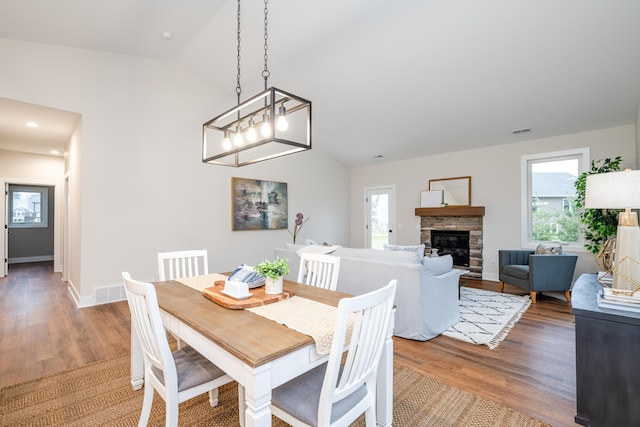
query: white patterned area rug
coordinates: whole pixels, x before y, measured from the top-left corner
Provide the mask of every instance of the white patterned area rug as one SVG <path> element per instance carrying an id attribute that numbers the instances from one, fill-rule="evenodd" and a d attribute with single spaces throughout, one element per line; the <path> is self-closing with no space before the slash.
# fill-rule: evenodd
<path id="1" fill-rule="evenodd" d="M 442 335 L 479 345 L 486 345 L 491 349 L 497 347 L 531 304 L 529 295 L 519 296 L 466 287 L 460 287 L 460 322 L 446 330 Z"/>

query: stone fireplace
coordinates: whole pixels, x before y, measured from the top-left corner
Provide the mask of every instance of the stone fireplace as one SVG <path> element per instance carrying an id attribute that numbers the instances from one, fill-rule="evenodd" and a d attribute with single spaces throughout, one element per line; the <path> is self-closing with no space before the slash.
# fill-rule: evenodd
<path id="1" fill-rule="evenodd" d="M 432 236 L 432 231 L 442 231 L 445 236 L 464 235 L 468 232 L 468 265 L 463 265 L 463 257 L 454 255 L 454 267 L 470 271 L 463 277 L 471 279 L 482 279 L 483 249 L 483 225 L 484 207 L 446 207 L 442 208 L 415 208 L 416 216 L 421 216 L 420 240 L 421 244 L 425 244 L 425 254 L 430 255 L 433 241 Z M 438 254 L 442 254 L 442 236 L 435 240 L 440 241 Z M 459 255 L 460 251 L 454 251 Z M 442 235 L 443 233 L 434 233 Z"/>

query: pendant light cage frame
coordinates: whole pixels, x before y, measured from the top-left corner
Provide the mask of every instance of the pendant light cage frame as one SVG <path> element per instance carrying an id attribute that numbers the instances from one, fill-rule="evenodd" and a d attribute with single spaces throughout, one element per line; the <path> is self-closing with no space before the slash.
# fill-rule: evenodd
<path id="1" fill-rule="evenodd" d="M 279 89 L 271 87 L 208 121 L 203 124 L 203 144 L 202 159 L 204 163 L 236 167 L 243 166 L 311 149 L 312 145 L 311 101 L 305 99 Z M 283 112 L 289 125 L 285 131 L 277 127 Z M 242 138 L 242 145 L 235 145 L 234 141 L 239 133 Z M 226 137 L 230 140 L 231 146 L 226 148 L 222 145 Z M 255 142 L 250 140 L 251 128 L 256 136 Z M 268 131 L 262 132 L 263 127 L 267 127 Z"/>

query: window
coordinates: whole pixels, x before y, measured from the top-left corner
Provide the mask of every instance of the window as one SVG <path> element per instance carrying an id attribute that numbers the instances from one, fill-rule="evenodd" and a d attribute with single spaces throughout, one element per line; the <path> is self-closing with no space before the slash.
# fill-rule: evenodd
<path id="1" fill-rule="evenodd" d="M 579 231 L 580 221 L 578 211 L 575 206 L 576 192 L 574 183 L 578 176 L 589 169 L 589 148 L 580 149 L 526 156 L 522 156 L 522 247 L 534 248 L 541 243 L 561 243 L 566 250 L 573 251 L 584 251 L 584 238 Z"/>
<path id="2" fill-rule="evenodd" d="M 8 196 L 9 202 L 9 228 L 46 228 L 48 225 L 48 219 L 47 215 L 48 209 L 48 190 L 46 187 L 24 186 L 9 185 L 9 192 Z"/>

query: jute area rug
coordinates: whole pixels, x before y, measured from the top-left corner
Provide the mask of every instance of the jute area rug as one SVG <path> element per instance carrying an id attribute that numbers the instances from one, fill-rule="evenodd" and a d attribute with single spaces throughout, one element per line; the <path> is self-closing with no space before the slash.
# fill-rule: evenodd
<path id="1" fill-rule="evenodd" d="M 530 305 L 531 301 L 529 295 L 523 296 L 513 295 L 467 287 L 461 287 L 459 304 L 460 308 L 460 322 L 445 331 L 443 335 L 474 344 L 486 345 L 492 350 L 500 344 Z"/>
<path id="2" fill-rule="evenodd" d="M 136 426 L 142 405 L 143 390 L 133 391 L 129 381 L 129 356 L 122 356 L 44 378 L 4 388 L 0 393 L 0 426 L 101 426 Z M 393 426 L 548 426 L 543 423 L 520 413 L 474 395 L 446 385 L 399 364 L 394 364 L 394 399 Z M 238 426 L 237 386 L 234 382 L 220 388 L 218 407 L 213 408 L 209 405 L 207 393 L 179 405 L 179 426 Z M 164 426 L 164 401 L 156 394 L 150 420 L 149 426 Z M 273 417 L 273 426 L 284 426 L 288 425 Z M 354 425 L 365 426 L 364 419 L 360 418 Z"/>

